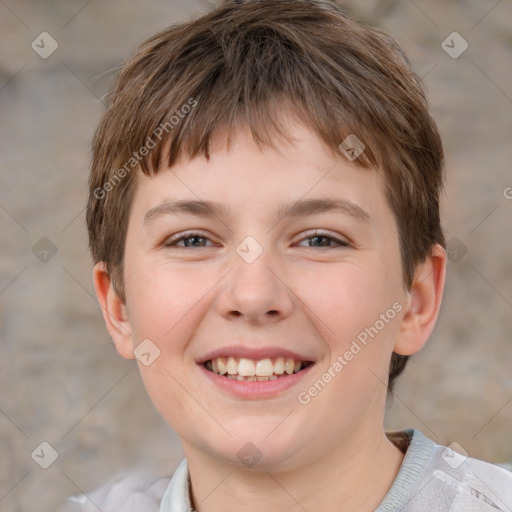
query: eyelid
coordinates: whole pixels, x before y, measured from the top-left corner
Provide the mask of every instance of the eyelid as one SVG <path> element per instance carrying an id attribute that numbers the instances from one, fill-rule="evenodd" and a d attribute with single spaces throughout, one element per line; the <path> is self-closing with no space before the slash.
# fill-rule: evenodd
<path id="1" fill-rule="evenodd" d="M 215 243 L 210 237 L 210 235 L 204 231 L 200 230 L 189 230 L 184 232 L 178 233 L 169 238 L 166 239 L 163 244 L 164 247 L 183 247 L 176 244 L 184 239 L 185 239 L 197 236 L 208 240 Z M 344 237 L 332 234 L 330 232 L 320 229 L 314 229 L 305 232 L 297 242 L 301 242 L 308 239 L 317 236 L 324 236 L 331 239 L 341 247 L 349 247 L 353 244 Z M 197 247 L 201 249 L 206 247 Z M 334 246 L 328 246 L 327 248 L 332 247 Z M 183 248 L 187 248 L 185 245 Z"/>
<path id="2" fill-rule="evenodd" d="M 207 239 L 213 242 L 210 237 L 210 236 L 207 232 L 200 230 L 190 230 L 181 232 L 171 236 L 165 239 L 163 243 L 164 246 L 177 246 L 176 244 L 182 240 L 188 238 L 192 237 L 197 236 Z"/>
<path id="3" fill-rule="evenodd" d="M 308 231 L 304 234 L 303 234 L 299 242 L 317 236 L 324 236 L 331 239 L 343 247 L 348 247 L 353 244 L 345 237 L 340 236 L 332 234 L 328 231 L 320 229 L 315 229 Z"/>

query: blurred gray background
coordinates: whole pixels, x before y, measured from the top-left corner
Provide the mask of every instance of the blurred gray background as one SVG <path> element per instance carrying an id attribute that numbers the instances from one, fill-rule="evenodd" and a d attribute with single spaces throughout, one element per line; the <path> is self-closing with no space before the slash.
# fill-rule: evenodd
<path id="1" fill-rule="evenodd" d="M 94 295 L 84 218 L 90 139 L 105 107 L 101 99 L 112 84 L 112 69 L 128 57 L 140 42 L 162 28 L 210 9 L 207 1 L 0 0 L 0 232 L 0 511 L 55 511 L 65 496 L 91 490 L 127 468 L 143 468 L 158 474 L 171 474 L 183 456 L 176 436 L 154 410 L 141 383 L 135 363 L 122 360 L 113 348 Z M 508 0 L 449 1 L 367 0 L 342 3 L 354 14 L 391 32 L 406 49 L 416 72 L 424 78 L 433 111 L 445 143 L 448 177 L 443 206 L 450 258 L 442 315 L 427 348 L 412 360 L 398 386 L 385 423 L 391 429 L 418 427 L 440 444 L 459 443 L 472 456 L 498 462 L 512 461 L 512 287 L 510 226 L 512 222 L 512 2 Z M 39 466 L 51 461 L 52 450 L 41 442 L 48 442 L 59 456 L 47 470 Z M 470 45 L 456 58 L 464 44 L 455 31 Z"/>

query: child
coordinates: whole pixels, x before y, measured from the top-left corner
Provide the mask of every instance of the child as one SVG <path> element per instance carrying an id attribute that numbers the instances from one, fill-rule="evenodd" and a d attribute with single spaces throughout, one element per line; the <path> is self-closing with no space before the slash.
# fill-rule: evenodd
<path id="1" fill-rule="evenodd" d="M 420 85 L 401 49 L 390 36 L 348 18 L 333 2 L 317 0 L 229 1 L 193 22 L 174 26 L 145 42 L 121 71 L 107 111 L 94 137 L 87 221 L 94 266 L 94 283 L 106 325 L 121 356 L 137 360 L 143 380 L 156 409 L 179 435 L 186 457 L 170 480 L 148 483 L 123 479 L 85 497 L 83 510 L 188 512 L 249 511 L 504 511 L 512 508 L 512 476 L 506 470 L 439 446 L 418 430 L 384 433 L 383 421 L 386 398 L 410 356 L 423 348 L 437 320 L 445 281 L 446 255 L 438 207 L 443 175 L 443 147 Z"/>

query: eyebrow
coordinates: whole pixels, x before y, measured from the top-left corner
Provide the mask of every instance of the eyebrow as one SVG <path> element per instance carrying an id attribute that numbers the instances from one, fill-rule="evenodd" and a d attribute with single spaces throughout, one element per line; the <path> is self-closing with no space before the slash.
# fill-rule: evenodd
<path id="1" fill-rule="evenodd" d="M 281 204 L 278 209 L 278 219 L 294 217 L 300 217 L 333 211 L 344 213 L 364 222 L 370 223 L 371 219 L 370 215 L 362 208 L 354 202 L 344 199 L 318 198 L 302 199 L 288 204 Z M 217 202 L 201 200 L 168 200 L 152 208 L 146 212 L 143 223 L 146 224 L 163 215 L 175 215 L 186 214 L 204 217 L 225 217 L 229 216 L 229 208 Z"/>

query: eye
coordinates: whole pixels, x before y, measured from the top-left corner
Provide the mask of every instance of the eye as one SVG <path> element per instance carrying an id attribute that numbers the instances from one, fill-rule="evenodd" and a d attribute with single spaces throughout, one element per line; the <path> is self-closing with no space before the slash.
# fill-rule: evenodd
<path id="1" fill-rule="evenodd" d="M 349 247 L 350 245 L 348 242 L 332 236 L 328 233 L 316 230 L 308 236 L 302 240 L 304 241 L 314 241 L 309 243 L 308 247 L 337 247 L 331 245 L 330 242 L 334 242 L 338 246 L 345 247 Z M 314 245 L 318 243 L 320 245 Z"/>
<path id="2" fill-rule="evenodd" d="M 170 238 L 164 243 L 164 247 L 174 247 L 172 246 L 188 248 L 199 247 L 206 247 L 206 241 L 210 240 L 205 236 L 205 233 L 197 231 L 198 232 L 190 232 Z M 179 244 L 183 241 L 184 245 Z"/>
<path id="3" fill-rule="evenodd" d="M 208 247 L 206 242 L 211 241 L 204 232 L 197 231 L 193 231 L 171 237 L 162 245 L 165 247 L 201 248 Z M 328 233 L 316 230 L 310 234 L 311 235 L 301 240 L 304 241 L 309 241 L 308 247 L 321 247 L 325 248 L 346 247 L 351 246 L 348 242 L 332 236 Z"/>

